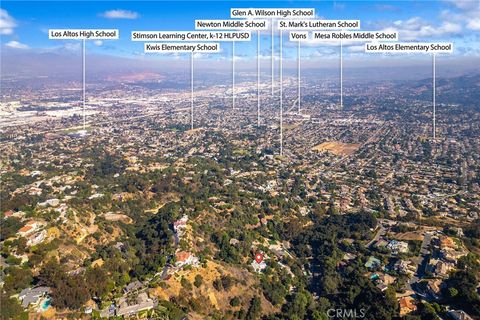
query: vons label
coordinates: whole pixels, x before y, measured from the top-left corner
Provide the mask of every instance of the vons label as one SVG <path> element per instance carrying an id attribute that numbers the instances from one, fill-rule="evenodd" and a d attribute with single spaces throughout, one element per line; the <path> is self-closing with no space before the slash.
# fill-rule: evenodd
<path id="1" fill-rule="evenodd" d="M 119 39 L 119 33 L 118 29 L 50 29 L 48 33 L 49 35 L 49 39 L 63 39 L 67 40 L 68 39 L 72 40 L 77 39 L 87 39 L 100 40 Z"/>
<path id="2" fill-rule="evenodd" d="M 293 32 L 289 32 L 289 40 L 292 41 L 305 41 L 309 40 L 309 33 L 306 31 L 297 31 Z"/>

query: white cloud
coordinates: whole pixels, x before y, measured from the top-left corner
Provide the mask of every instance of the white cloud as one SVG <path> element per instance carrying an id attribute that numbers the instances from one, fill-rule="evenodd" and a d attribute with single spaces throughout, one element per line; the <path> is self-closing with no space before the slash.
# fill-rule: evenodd
<path id="1" fill-rule="evenodd" d="M 468 28 L 474 30 L 480 30 L 480 17 L 477 19 L 473 19 L 469 20 L 466 26 Z"/>
<path id="2" fill-rule="evenodd" d="M 340 3 L 334 2 L 333 8 L 335 9 L 333 10 L 342 10 L 346 8 L 346 5 L 344 3 Z"/>
<path id="3" fill-rule="evenodd" d="M 103 42 L 104 41 L 98 40 L 96 40 L 92 43 L 94 43 L 94 45 L 98 46 L 102 46 Z"/>
<path id="4" fill-rule="evenodd" d="M 365 48 L 364 44 L 360 44 L 362 45 L 355 45 L 350 47 L 349 46 L 347 50 L 350 52 L 355 53 L 363 53 L 365 50 Z"/>
<path id="5" fill-rule="evenodd" d="M 460 9 L 464 10 L 468 10 L 478 8 L 476 9 L 480 8 L 480 4 L 479 4 L 478 0 L 447 0 L 445 1 L 451 4 Z"/>
<path id="6" fill-rule="evenodd" d="M 8 47 L 18 49 L 28 49 L 29 47 L 28 45 L 21 43 L 17 41 L 12 40 L 5 45 Z"/>
<path id="7" fill-rule="evenodd" d="M 271 60 L 271 55 L 265 54 L 267 55 L 264 55 L 260 54 L 259 57 L 260 60 Z M 280 60 L 278 59 L 280 58 L 276 55 L 274 55 L 274 61 Z"/>
<path id="8" fill-rule="evenodd" d="M 458 24 L 449 22 L 444 22 L 439 29 L 438 32 L 441 34 L 445 33 L 446 34 L 454 34 L 459 33 L 462 31 L 462 27 Z"/>
<path id="9" fill-rule="evenodd" d="M 201 53 L 193 53 L 193 58 L 196 59 L 203 59 L 203 58 L 208 56 L 208 55 Z"/>
<path id="10" fill-rule="evenodd" d="M 10 16 L 6 10 L 2 9 L 0 9 L 0 34 L 3 35 L 9 35 L 13 33 L 13 29 L 17 26 L 16 21 Z"/>
<path id="11" fill-rule="evenodd" d="M 399 39 L 402 41 L 407 40 L 415 40 L 426 39 L 434 37 L 440 37 L 448 35 L 452 35 L 460 33 L 462 30 L 462 26 L 457 23 L 446 21 L 442 22 L 442 24 L 438 26 L 434 26 L 428 23 L 419 17 L 414 17 L 407 20 L 398 20 L 393 23 L 394 27 L 398 31 L 399 35 Z"/>
<path id="12" fill-rule="evenodd" d="M 76 42 L 65 42 L 63 45 L 62 49 L 68 51 L 76 52 L 80 50 L 81 50 L 82 47 L 80 43 Z"/>
<path id="13" fill-rule="evenodd" d="M 329 48 L 318 48 L 318 49 L 306 55 L 306 57 L 314 59 L 319 58 L 326 58 L 338 60 L 339 54 L 338 52 L 332 52 L 334 51 L 327 49 Z"/>
<path id="14" fill-rule="evenodd" d="M 380 11 L 399 11 L 399 8 L 395 6 L 387 4 L 377 4 L 379 5 L 375 5 L 375 9 L 379 10 Z"/>
<path id="15" fill-rule="evenodd" d="M 117 9 L 115 10 L 110 10 L 105 12 L 100 16 L 111 19 L 136 19 L 140 16 L 137 12 L 126 10 Z"/>
<path id="16" fill-rule="evenodd" d="M 460 1 L 448 1 L 456 7 L 456 10 L 446 10 L 442 11 L 441 16 L 445 21 L 450 21 L 462 24 L 464 24 L 467 29 L 474 30 L 480 30 L 480 1 Z"/>

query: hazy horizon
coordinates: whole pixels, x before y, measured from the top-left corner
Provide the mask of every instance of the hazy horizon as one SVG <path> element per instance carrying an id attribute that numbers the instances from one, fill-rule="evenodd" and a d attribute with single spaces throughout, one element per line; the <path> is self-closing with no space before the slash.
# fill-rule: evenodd
<path id="1" fill-rule="evenodd" d="M 40 53 L 11 50 L 1 52 L 2 79 L 18 76 L 30 78 L 41 77 L 81 77 L 82 63 L 82 57 L 78 52 L 62 53 Z M 407 59 L 401 56 L 391 57 L 382 56 L 375 60 L 363 58 L 354 58 L 344 59 L 343 65 L 346 78 L 372 80 L 419 80 L 431 77 L 432 69 L 431 57 L 416 57 L 412 56 Z M 188 76 L 190 71 L 189 66 L 189 59 L 187 55 L 166 59 L 159 59 L 142 57 L 134 58 L 119 57 L 93 53 L 86 56 L 86 66 L 87 78 L 106 79 L 116 75 L 126 75 L 140 73 L 148 73 L 164 75 L 171 73 L 179 73 L 179 76 Z M 437 59 L 437 77 L 453 77 L 480 73 L 480 68 L 475 57 L 458 59 L 440 55 Z M 338 56 L 333 55 L 315 60 L 301 60 L 301 69 L 303 77 L 311 76 L 312 71 L 323 70 L 328 76 L 337 75 L 339 68 L 339 60 Z M 194 59 L 197 81 L 201 81 L 202 76 L 211 76 L 219 73 L 226 74 L 231 74 L 232 62 L 227 60 L 207 60 L 200 57 Z M 235 67 L 237 72 L 256 72 L 257 57 L 250 59 L 244 59 L 237 61 Z M 285 76 L 296 75 L 297 69 L 297 61 L 293 59 L 283 61 L 283 72 Z M 262 58 L 260 68 L 261 76 L 269 78 L 271 74 L 271 60 L 267 58 Z M 274 66 L 277 75 L 279 67 L 279 61 L 275 59 Z"/>

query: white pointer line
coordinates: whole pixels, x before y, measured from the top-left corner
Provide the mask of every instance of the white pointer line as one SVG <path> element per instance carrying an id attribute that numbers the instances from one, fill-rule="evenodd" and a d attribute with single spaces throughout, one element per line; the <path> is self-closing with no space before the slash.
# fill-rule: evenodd
<path id="1" fill-rule="evenodd" d="M 235 109 L 235 41 L 232 41 L 232 108 Z"/>
<path id="2" fill-rule="evenodd" d="M 260 56 L 259 58 L 260 52 L 260 31 L 257 30 L 257 126 L 261 125 L 260 124 Z"/>
<path id="3" fill-rule="evenodd" d="M 299 40 L 297 43 L 298 44 L 297 53 L 297 83 L 298 89 L 297 87 L 298 93 L 298 111 L 300 114 L 301 106 L 301 91 L 300 86 L 301 64 L 300 62 L 301 56 L 300 52 L 301 44 Z"/>
<path id="4" fill-rule="evenodd" d="M 282 65 L 283 61 L 282 42 L 282 30 L 280 30 L 280 40 L 279 44 L 280 48 L 280 57 L 279 55 L 280 63 L 280 68 L 279 72 L 280 76 L 280 156 L 284 155 L 283 154 L 283 76 Z"/>
<path id="5" fill-rule="evenodd" d="M 274 26 L 273 28 L 274 21 L 272 17 L 271 22 L 271 94 L 273 98 L 274 92 Z"/>
<path id="6" fill-rule="evenodd" d="M 85 39 L 83 39 L 83 46 L 82 63 L 83 83 L 83 130 L 86 130 L 86 116 L 85 112 L 86 104 L 86 79 L 85 81 L 86 75 L 86 54 L 85 43 Z"/>
<path id="7" fill-rule="evenodd" d="M 194 84 L 193 85 L 194 77 L 194 54 L 195 53 L 191 52 L 190 57 L 190 61 L 191 85 L 191 104 L 190 108 L 191 118 L 191 128 L 193 131 L 194 127 Z"/>
<path id="8" fill-rule="evenodd" d="M 433 83 L 432 82 L 433 87 L 433 91 L 432 95 L 433 101 L 433 139 L 435 143 L 436 135 L 436 55 L 437 54 L 433 53 L 432 60 L 432 69 L 433 75 L 432 79 Z"/>
<path id="9" fill-rule="evenodd" d="M 343 42 L 344 41 L 340 40 L 340 106 L 343 110 Z"/>

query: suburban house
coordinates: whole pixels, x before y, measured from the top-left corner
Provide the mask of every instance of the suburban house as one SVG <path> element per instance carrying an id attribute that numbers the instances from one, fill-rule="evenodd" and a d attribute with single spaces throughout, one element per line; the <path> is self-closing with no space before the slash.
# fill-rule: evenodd
<path id="1" fill-rule="evenodd" d="M 22 290 L 19 295 L 19 299 L 23 308 L 26 309 L 30 306 L 32 306 L 35 308 L 39 307 L 40 303 L 45 299 L 50 292 L 50 288 L 48 287 L 38 287 L 34 288 L 27 288 Z"/>
<path id="2" fill-rule="evenodd" d="M 391 250 L 392 252 L 396 254 L 399 253 L 407 253 L 408 251 L 408 243 L 403 241 L 392 240 L 387 244 L 387 248 Z"/>
<path id="3" fill-rule="evenodd" d="M 38 244 L 44 241 L 47 235 L 47 231 L 45 230 L 43 230 L 39 232 L 31 235 L 30 237 L 29 235 L 27 242 L 27 246 L 33 246 Z"/>
<path id="4" fill-rule="evenodd" d="M 458 320 L 473 320 L 473 318 L 467 314 L 467 313 L 462 310 L 450 310 L 448 313 L 453 319 Z"/>
<path id="5" fill-rule="evenodd" d="M 407 297 L 403 297 L 399 299 L 400 312 L 400 316 L 404 316 L 408 314 L 417 310 L 417 305 L 416 307 L 415 301 L 412 297 L 408 296 Z"/>
<path id="6" fill-rule="evenodd" d="M 434 299 L 438 300 L 441 296 L 441 288 L 442 280 L 438 279 L 431 279 L 427 281 L 427 289 L 429 293 Z"/>
<path id="7" fill-rule="evenodd" d="M 188 215 L 182 215 L 184 216 L 180 219 L 174 222 L 173 225 L 174 230 L 176 233 L 178 237 L 184 236 L 183 235 L 184 233 L 186 228 L 188 219 Z"/>
<path id="8" fill-rule="evenodd" d="M 18 234 L 23 237 L 27 236 L 27 235 L 31 234 L 36 231 L 39 227 L 40 226 L 38 222 L 33 220 L 31 220 L 27 222 L 26 225 L 19 229 Z"/>
<path id="9" fill-rule="evenodd" d="M 433 275 L 437 277 L 444 278 L 448 277 L 449 272 L 454 269 L 454 264 L 452 263 L 443 261 L 439 259 L 431 259 L 429 263 L 426 268 L 427 271 L 432 273 Z"/>
<path id="10" fill-rule="evenodd" d="M 4 213 L 4 219 L 6 219 L 12 217 L 13 217 L 13 211 L 9 210 L 5 212 Z"/>
<path id="11" fill-rule="evenodd" d="M 143 292 L 137 296 L 136 301 L 132 304 L 133 303 L 128 303 L 126 298 L 120 298 L 118 302 L 118 307 L 116 310 L 116 316 L 126 316 L 126 317 L 134 315 L 140 312 L 152 309 L 156 306 L 156 302 L 148 297 L 147 293 Z"/>
<path id="12" fill-rule="evenodd" d="M 195 257 L 192 253 L 184 251 L 180 251 L 175 254 L 176 261 L 175 264 L 176 267 L 180 268 L 186 265 L 198 266 L 199 265 L 199 261 L 197 257 Z"/>
<path id="13" fill-rule="evenodd" d="M 137 281 L 130 282 L 124 289 L 124 293 L 127 294 L 138 290 L 142 288 L 143 288 L 143 284 L 140 281 L 136 280 Z"/>
<path id="14" fill-rule="evenodd" d="M 399 260 L 393 265 L 394 270 L 402 274 L 408 274 L 413 275 L 414 273 L 414 265 L 412 265 L 410 261 L 406 260 Z"/>
<path id="15" fill-rule="evenodd" d="M 365 267 L 369 269 L 375 269 L 380 267 L 381 265 L 381 261 L 378 259 L 372 256 L 371 255 L 365 264 Z"/>
<path id="16" fill-rule="evenodd" d="M 187 216 L 186 214 L 182 216 L 182 218 L 174 222 L 174 229 L 182 228 L 186 227 L 186 224 L 188 220 L 188 214 Z"/>
<path id="17" fill-rule="evenodd" d="M 256 260 L 253 260 L 251 264 L 251 265 L 255 272 L 259 273 L 263 271 L 267 266 L 265 262 L 265 261 L 262 260 L 259 264 Z"/>

